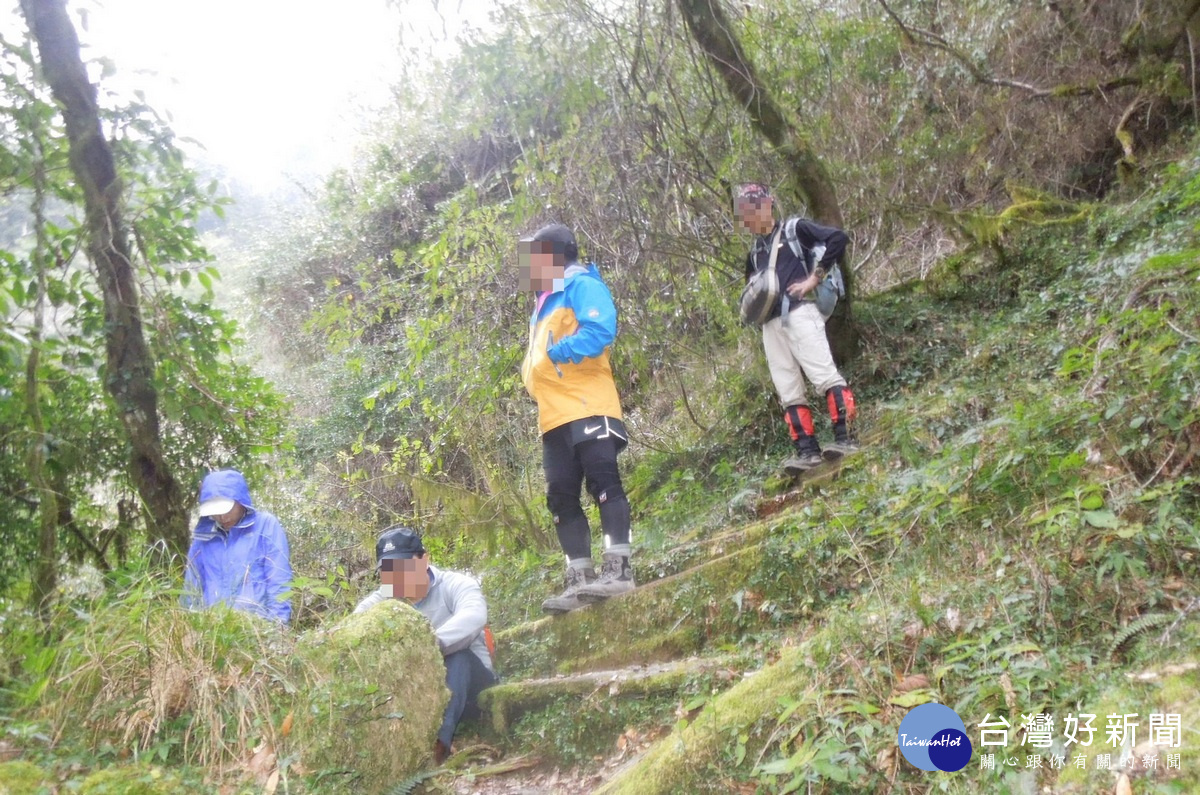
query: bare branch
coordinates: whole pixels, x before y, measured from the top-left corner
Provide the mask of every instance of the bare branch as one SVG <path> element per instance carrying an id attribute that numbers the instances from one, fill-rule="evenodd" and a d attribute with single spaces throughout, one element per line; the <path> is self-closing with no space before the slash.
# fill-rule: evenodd
<path id="1" fill-rule="evenodd" d="M 1048 88 L 1042 88 L 1031 83 L 1011 78 L 995 77 L 943 37 L 933 32 L 907 25 L 888 4 L 887 0 L 876 0 L 885 12 L 895 23 L 908 41 L 915 44 L 927 46 L 944 52 L 965 68 L 976 82 L 1024 91 L 1036 98 L 1095 95 L 1100 96 L 1113 89 L 1143 84 L 1143 78 L 1130 75 L 1119 76 L 1103 82 L 1087 85 L 1065 84 Z M 1200 5 L 1200 0 L 1194 1 Z"/>

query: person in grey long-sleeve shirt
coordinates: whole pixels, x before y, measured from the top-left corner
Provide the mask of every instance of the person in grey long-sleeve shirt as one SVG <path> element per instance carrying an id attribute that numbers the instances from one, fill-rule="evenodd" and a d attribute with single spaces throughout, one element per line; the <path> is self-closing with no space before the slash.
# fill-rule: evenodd
<path id="1" fill-rule="evenodd" d="M 497 682 L 486 637 L 487 606 L 479 583 L 469 575 L 433 567 L 418 531 L 399 525 L 386 529 L 377 540 L 376 551 L 381 581 L 380 588 L 363 599 L 354 609 L 356 614 L 392 598 L 404 599 L 430 621 L 446 666 L 446 683 L 451 694 L 434 749 L 435 762 L 439 764 L 449 755 L 455 730 L 464 713 L 478 713 L 477 697 L 481 691 Z"/>

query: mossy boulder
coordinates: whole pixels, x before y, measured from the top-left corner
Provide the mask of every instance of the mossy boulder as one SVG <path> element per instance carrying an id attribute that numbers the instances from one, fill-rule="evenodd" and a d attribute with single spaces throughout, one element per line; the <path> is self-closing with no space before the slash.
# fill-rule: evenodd
<path id="1" fill-rule="evenodd" d="M 49 793 L 51 781 L 41 769 L 34 764 L 24 761 L 8 761 L 0 764 L 0 795 L 39 795 L 43 792 Z"/>
<path id="2" fill-rule="evenodd" d="M 661 580 L 654 581 L 616 599 L 556 617 L 548 617 L 496 633 L 500 666 L 508 675 L 545 675 L 555 673 L 572 673 L 631 665 L 658 663 L 699 651 L 709 637 L 721 637 L 756 619 L 741 612 L 730 596 L 743 588 L 763 565 L 763 546 L 751 545 Z"/>
<path id="3" fill-rule="evenodd" d="M 186 785 L 170 772 L 159 767 L 147 765 L 130 765 L 110 768 L 94 772 L 84 779 L 78 791 L 79 795 L 193 795 L 194 787 Z"/>
<path id="4" fill-rule="evenodd" d="M 445 667 L 430 625 L 417 610 L 398 600 L 389 600 L 361 614 L 352 615 L 329 628 L 307 634 L 297 644 L 297 663 L 305 680 L 295 717 L 292 740 L 300 753 L 305 767 L 314 773 L 344 771 L 355 780 L 345 782 L 346 791 L 371 794 L 383 792 L 428 765 L 449 694 L 445 684 Z"/>
<path id="5" fill-rule="evenodd" d="M 657 743 L 636 763 L 622 770 L 595 791 L 596 795 L 672 795 L 676 793 L 713 791 L 712 764 L 727 746 L 731 735 L 743 731 L 777 709 L 780 699 L 799 696 L 811 683 L 811 671 L 804 648 L 792 647 L 784 651 L 780 659 L 716 697 L 689 723 L 683 724 Z"/>

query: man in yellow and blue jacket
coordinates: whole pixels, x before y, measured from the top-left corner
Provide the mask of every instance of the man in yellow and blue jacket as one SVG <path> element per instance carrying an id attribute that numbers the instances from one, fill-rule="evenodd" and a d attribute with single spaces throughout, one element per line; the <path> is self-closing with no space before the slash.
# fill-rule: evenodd
<path id="1" fill-rule="evenodd" d="M 519 244 L 522 287 L 538 295 L 530 324 L 530 341 L 522 367 L 524 386 L 537 403 L 543 447 L 543 465 L 547 481 L 547 501 L 567 563 L 564 592 L 543 602 L 543 611 L 558 615 L 635 588 L 630 561 L 630 509 L 617 468 L 617 456 L 628 440 L 609 360 L 609 349 L 617 334 L 617 313 L 611 295 L 594 264 L 580 265 L 574 232 L 562 224 L 550 224 Z M 602 569 L 597 576 L 592 557 L 590 528 L 580 500 L 583 483 L 598 504 L 604 537 Z"/>

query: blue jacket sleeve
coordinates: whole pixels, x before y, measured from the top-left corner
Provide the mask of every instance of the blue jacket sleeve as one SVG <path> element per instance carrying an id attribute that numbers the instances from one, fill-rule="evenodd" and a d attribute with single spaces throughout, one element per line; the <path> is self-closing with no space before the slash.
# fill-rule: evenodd
<path id="1" fill-rule="evenodd" d="M 588 276 L 580 276 L 571 280 L 566 287 L 566 305 L 573 311 L 579 326 L 575 333 L 557 342 L 547 352 L 549 358 L 556 363 L 570 362 L 576 364 L 587 358 L 600 356 L 615 339 L 617 331 L 617 311 L 608 288 L 600 279 Z"/>
<path id="2" fill-rule="evenodd" d="M 204 601 L 203 588 L 200 576 L 198 556 L 200 552 L 200 543 L 193 540 L 189 550 L 185 567 L 185 574 L 183 590 L 181 597 L 182 606 L 189 609 L 199 609 L 204 607 Z"/>
<path id="3" fill-rule="evenodd" d="M 290 584 L 292 580 L 288 542 L 282 526 L 274 517 L 263 530 L 263 541 L 266 546 L 265 555 L 266 590 L 268 603 L 266 607 L 270 615 L 281 623 L 286 624 L 290 621 L 291 611 L 290 596 Z M 289 595 L 281 599 L 284 594 Z"/>

